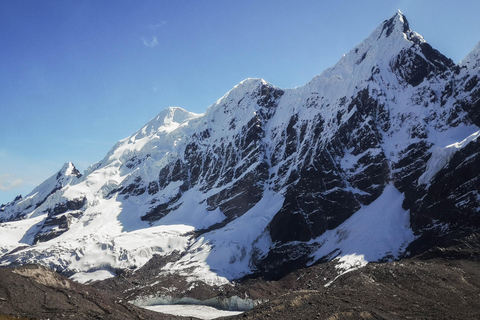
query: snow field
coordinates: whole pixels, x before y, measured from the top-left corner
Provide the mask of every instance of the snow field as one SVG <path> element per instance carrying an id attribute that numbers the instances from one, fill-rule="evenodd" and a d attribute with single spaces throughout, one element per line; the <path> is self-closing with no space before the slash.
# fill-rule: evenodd
<path id="1" fill-rule="evenodd" d="M 231 316 L 238 315 L 243 313 L 243 311 L 232 311 L 220 310 L 213 307 L 201 305 L 183 305 L 179 304 L 177 305 L 163 305 L 145 306 L 144 308 L 154 311 L 178 316 L 191 317 L 208 320 L 209 319 L 215 319 L 221 317 L 226 317 Z"/>
<path id="2" fill-rule="evenodd" d="M 371 261 L 377 261 L 385 257 L 398 258 L 406 247 L 414 238 L 413 232 L 410 227 L 409 212 L 401 208 L 404 197 L 394 186 L 388 185 L 380 197 L 367 206 L 363 207 L 338 227 L 325 233 L 311 242 L 320 244 L 319 248 L 314 255 L 314 261 L 324 257 L 331 259 L 339 258 L 340 268 L 345 271 Z"/>

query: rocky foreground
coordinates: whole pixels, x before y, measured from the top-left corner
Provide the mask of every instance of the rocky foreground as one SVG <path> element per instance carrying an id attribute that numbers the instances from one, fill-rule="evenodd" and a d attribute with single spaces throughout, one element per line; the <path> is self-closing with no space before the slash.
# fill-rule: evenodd
<path id="1" fill-rule="evenodd" d="M 119 302 L 114 295 L 96 289 L 90 286 L 80 284 L 70 280 L 44 267 L 35 265 L 30 265 L 17 268 L 0 268 L 0 320 L 21 319 L 121 319 L 181 319 L 174 316 L 167 316 L 134 306 L 128 303 Z"/>
<path id="2" fill-rule="evenodd" d="M 301 270 L 289 276 L 294 289 L 234 319 L 478 319 L 480 312 L 480 268 L 478 243 L 479 238 L 477 234 L 449 248 L 436 248 L 418 257 L 389 263 L 372 263 L 363 268 L 344 274 L 325 288 L 323 274 L 328 272 L 328 265 L 320 265 L 310 269 Z M 301 278 L 301 284 L 296 284 L 292 276 Z"/>
<path id="3" fill-rule="evenodd" d="M 233 286 L 223 287 L 199 287 L 188 292 L 189 298 L 202 300 L 240 296 L 263 302 L 245 313 L 228 319 L 462 319 L 477 319 L 480 311 L 480 234 L 475 234 L 458 241 L 446 248 L 435 248 L 413 258 L 384 263 L 371 263 L 362 268 L 340 275 L 333 262 L 328 262 L 311 267 L 297 270 L 278 280 L 247 279 Z M 126 274 L 115 281 L 112 279 L 87 285 L 76 283 L 44 267 L 30 265 L 18 268 L 0 268 L 0 319 L 17 319 L 21 317 L 32 319 L 186 319 L 181 317 L 152 312 L 129 304 L 125 299 L 134 298 L 135 287 L 141 286 L 141 280 L 145 272 L 153 272 L 153 265 L 133 274 Z"/>

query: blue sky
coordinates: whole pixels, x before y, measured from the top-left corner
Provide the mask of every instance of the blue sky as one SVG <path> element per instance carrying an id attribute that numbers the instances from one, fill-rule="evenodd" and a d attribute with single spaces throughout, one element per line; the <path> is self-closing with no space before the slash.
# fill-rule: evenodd
<path id="1" fill-rule="evenodd" d="M 67 161 L 71 161 L 82 171 L 89 165 L 102 159 L 117 141 L 130 135 L 168 106 L 179 106 L 199 114 L 239 82 L 248 77 L 260 77 L 282 88 L 299 87 L 338 61 L 340 57 L 369 35 L 374 28 L 400 10 L 406 15 L 412 29 L 423 35 L 430 44 L 458 63 L 480 40 L 480 1 L 445 1 L 441 0 L 405 1 L 301 1 L 264 0 L 250 1 L 211 0 L 179 1 L 87 1 L 60 0 L 40 1 L 4 0 L 0 5 L 0 203 L 11 201 L 18 194 L 26 195 L 37 185 L 52 175 Z"/>

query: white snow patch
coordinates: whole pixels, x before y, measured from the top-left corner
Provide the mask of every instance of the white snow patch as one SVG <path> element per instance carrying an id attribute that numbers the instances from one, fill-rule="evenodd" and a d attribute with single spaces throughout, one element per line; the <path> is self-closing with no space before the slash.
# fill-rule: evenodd
<path id="1" fill-rule="evenodd" d="M 205 239 L 202 237 L 194 243 L 178 261 L 167 263 L 161 270 L 160 275 L 177 275 L 184 276 L 188 282 L 201 281 L 211 286 L 220 286 L 230 284 L 229 280 L 225 277 L 219 276 L 216 272 L 212 271 L 206 260 L 209 255 L 212 248 L 210 244 L 205 242 Z"/>
<path id="2" fill-rule="evenodd" d="M 394 186 L 388 184 L 385 188 L 381 196 L 369 205 L 363 207 L 338 227 L 332 230 L 327 231 L 319 237 L 310 241 L 313 243 L 320 243 L 320 247 L 314 254 L 315 261 L 325 257 L 332 259 L 336 257 L 341 257 L 351 256 L 340 261 L 342 266 L 346 266 L 352 261 L 356 261 L 353 266 L 361 265 L 366 262 L 377 261 L 386 257 L 398 258 L 405 248 L 414 238 L 414 234 L 410 227 L 409 217 L 409 211 L 403 209 L 402 204 L 405 196 L 397 190 Z"/>
<path id="3" fill-rule="evenodd" d="M 279 194 L 270 194 L 266 191 L 261 200 L 250 210 L 221 229 L 205 234 L 205 238 L 212 244 L 211 252 L 206 261 L 211 267 L 215 271 L 229 279 L 234 279 L 250 273 L 251 269 L 249 265 L 253 250 L 268 251 L 268 248 L 258 247 L 263 244 L 268 245 L 268 241 L 257 241 L 262 235 L 269 222 L 282 206 L 285 198 Z"/>
<path id="4" fill-rule="evenodd" d="M 16 221 L 8 222 L 0 224 L 1 245 L 0 248 L 0 257 L 4 254 L 9 252 L 14 249 L 18 247 L 32 244 L 34 239 L 35 234 L 39 231 L 43 224 L 42 222 L 46 215 L 43 215 L 38 217 Z"/>
<path id="5" fill-rule="evenodd" d="M 105 270 L 96 270 L 98 271 L 90 272 L 80 272 L 73 275 L 68 279 L 81 283 L 86 284 L 87 284 L 91 282 L 103 280 L 114 277 L 116 275 L 109 271 Z"/>
<path id="6" fill-rule="evenodd" d="M 364 259 L 364 255 L 349 254 L 351 255 L 347 255 L 340 257 L 338 257 L 333 260 L 339 263 L 335 265 L 335 268 L 338 273 L 336 277 L 325 285 L 325 288 L 329 286 L 337 279 L 341 276 L 349 272 L 356 270 L 365 266 L 369 262 Z"/>
<path id="7" fill-rule="evenodd" d="M 212 211 L 208 210 L 207 202 L 202 200 L 201 196 L 204 195 L 196 188 L 185 192 L 179 202 L 181 204 L 177 209 L 173 210 L 163 218 L 154 223 L 154 225 L 185 224 L 191 226 L 198 230 L 206 228 L 216 223 L 223 221 L 226 217 L 218 208 Z"/>
<path id="8" fill-rule="evenodd" d="M 362 267 L 366 265 L 368 262 L 364 259 L 364 255 L 363 255 L 349 254 L 351 255 L 347 255 L 334 259 L 339 263 L 334 267 L 338 270 L 342 272 L 352 271 Z"/>
<path id="9" fill-rule="evenodd" d="M 430 158 L 427 163 L 426 170 L 419 178 L 418 181 L 418 185 L 425 184 L 428 186 L 432 178 L 443 168 L 449 163 L 453 156 L 456 152 L 464 147 L 469 143 L 476 140 L 480 134 L 480 130 L 468 136 L 466 139 L 459 142 L 454 143 L 447 146 L 443 148 L 438 147 L 434 149 Z"/>

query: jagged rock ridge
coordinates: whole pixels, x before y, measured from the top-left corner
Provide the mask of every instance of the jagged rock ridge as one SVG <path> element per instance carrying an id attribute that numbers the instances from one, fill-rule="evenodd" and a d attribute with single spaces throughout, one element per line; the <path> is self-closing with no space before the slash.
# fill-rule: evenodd
<path id="1" fill-rule="evenodd" d="M 260 79 L 248 79 L 240 83 L 200 115 L 177 108 L 168 108 L 130 137 L 118 142 L 103 160 L 93 165 L 81 175 L 70 163 L 27 196 L 2 207 L 3 231 L 12 235 L 11 241 L 2 244 L 1 265 L 18 265 L 33 262 L 45 264 L 78 280 L 110 277 L 122 269 L 141 267 L 155 254 L 166 256 L 182 253 L 159 270 L 160 275 L 181 274 L 209 284 L 218 284 L 253 274 L 275 277 L 297 268 L 346 255 L 355 255 L 363 261 L 387 260 L 418 252 L 462 234 L 478 230 L 479 195 L 477 137 L 480 124 L 480 92 L 477 48 L 458 66 L 433 48 L 418 34 L 411 30 L 404 15 L 399 11 L 331 67 L 301 88 L 281 89 Z"/>

